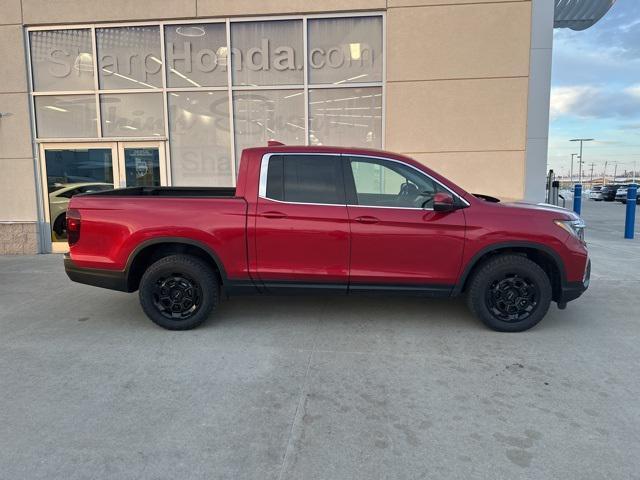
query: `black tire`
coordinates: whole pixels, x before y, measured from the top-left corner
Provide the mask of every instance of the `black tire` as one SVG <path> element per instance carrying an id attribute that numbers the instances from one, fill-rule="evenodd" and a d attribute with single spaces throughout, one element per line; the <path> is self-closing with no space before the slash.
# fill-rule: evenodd
<path id="1" fill-rule="evenodd" d="M 162 327 L 171 330 L 187 330 L 195 328 L 204 322 L 212 311 L 217 307 L 219 298 L 219 284 L 217 276 L 210 266 L 198 258 L 190 255 L 177 254 L 162 258 L 149 266 L 142 276 L 139 287 L 139 299 L 144 312 L 153 322 Z"/>
<path id="2" fill-rule="evenodd" d="M 467 302 L 470 309 L 485 325 L 494 330 L 504 332 L 519 332 L 532 328 L 547 314 L 552 298 L 552 286 L 549 278 L 543 269 L 534 262 L 523 256 L 508 254 L 503 254 L 490 259 L 481 265 L 473 275 L 468 285 L 467 292 Z"/>
<path id="3" fill-rule="evenodd" d="M 55 220 L 53 225 L 53 229 L 59 239 L 66 237 L 66 213 L 61 213 Z"/>

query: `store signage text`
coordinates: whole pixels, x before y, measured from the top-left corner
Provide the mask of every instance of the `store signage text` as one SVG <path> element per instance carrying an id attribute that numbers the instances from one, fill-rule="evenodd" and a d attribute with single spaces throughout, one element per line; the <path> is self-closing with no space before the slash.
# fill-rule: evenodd
<path id="1" fill-rule="evenodd" d="M 271 40 L 263 38 L 258 46 L 249 48 L 244 51 L 237 48 L 231 48 L 232 70 L 241 71 L 245 68 L 252 71 L 281 71 L 302 70 L 303 64 L 302 53 L 289 46 L 282 45 L 273 47 Z M 227 72 L 227 47 L 221 47 L 216 50 L 207 48 L 195 49 L 189 40 L 176 44 L 169 42 L 167 46 L 168 68 L 187 73 L 195 70 L 205 73 L 214 72 L 218 67 L 222 72 Z M 313 48 L 309 51 L 308 64 L 311 69 L 330 68 L 334 69 L 347 68 L 372 69 L 374 61 L 374 50 L 366 43 L 354 43 L 325 48 Z M 105 53 L 99 57 L 99 67 L 104 75 L 121 75 L 132 76 L 143 81 L 148 81 L 149 77 L 159 73 L 162 67 L 158 54 L 133 51 L 125 55 Z M 92 62 L 90 54 L 57 47 L 49 49 L 47 59 L 50 64 L 48 71 L 52 77 L 64 78 L 70 75 L 92 74 Z"/>

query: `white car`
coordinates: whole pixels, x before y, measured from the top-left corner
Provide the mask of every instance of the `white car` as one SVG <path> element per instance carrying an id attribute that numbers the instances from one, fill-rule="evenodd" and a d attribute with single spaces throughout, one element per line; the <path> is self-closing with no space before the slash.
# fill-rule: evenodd
<path id="1" fill-rule="evenodd" d="M 601 191 L 602 190 L 602 186 L 594 186 L 589 193 L 589 199 L 597 201 L 602 201 L 603 199 Z"/>
<path id="2" fill-rule="evenodd" d="M 49 200 L 50 218 L 52 229 L 52 234 L 56 234 L 54 240 L 66 239 L 66 213 L 69 201 L 72 196 L 81 193 L 86 193 L 94 191 L 100 191 L 113 189 L 113 185 L 106 183 L 69 183 L 71 184 L 56 185 L 57 189 L 49 194 Z"/>

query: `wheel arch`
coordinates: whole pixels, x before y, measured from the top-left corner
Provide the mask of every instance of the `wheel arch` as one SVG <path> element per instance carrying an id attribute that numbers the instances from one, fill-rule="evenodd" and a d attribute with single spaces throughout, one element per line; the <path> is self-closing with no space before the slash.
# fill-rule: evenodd
<path id="1" fill-rule="evenodd" d="M 507 242 L 490 245 L 477 252 L 467 264 L 464 269 L 458 283 L 454 289 L 453 295 L 457 295 L 463 293 L 466 289 L 469 281 L 473 274 L 487 259 L 492 258 L 496 255 L 507 254 L 520 254 L 530 259 L 540 266 L 545 272 L 551 281 L 553 294 L 552 297 L 555 302 L 560 298 L 563 285 L 566 283 L 566 274 L 563 262 L 561 258 L 554 250 L 547 246 L 542 244 L 530 242 Z"/>
<path id="2" fill-rule="evenodd" d="M 200 258 L 210 265 L 214 270 L 221 284 L 225 284 L 227 279 L 226 273 L 224 267 L 217 254 L 207 245 L 196 240 L 180 237 L 159 237 L 143 242 L 135 248 L 128 258 L 125 269 L 126 278 L 128 291 L 132 292 L 138 289 L 140 280 L 144 272 L 149 265 L 161 258 L 174 254 L 188 254 Z"/>

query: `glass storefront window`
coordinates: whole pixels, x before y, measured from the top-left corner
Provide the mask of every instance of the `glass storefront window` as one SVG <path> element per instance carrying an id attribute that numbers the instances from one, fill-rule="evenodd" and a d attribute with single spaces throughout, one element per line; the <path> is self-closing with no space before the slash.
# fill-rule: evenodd
<path id="1" fill-rule="evenodd" d="M 214 23 L 212 24 L 200 24 L 170 25 L 165 27 L 165 52 L 167 60 L 167 87 L 196 87 L 227 86 L 227 54 L 226 27 L 224 23 Z"/>
<path id="2" fill-rule="evenodd" d="M 382 140 L 382 88 L 372 87 L 370 88 L 350 88 L 310 89 L 309 94 L 309 144 L 316 145 L 361 146 L 376 148 L 381 148 Z"/>
<path id="3" fill-rule="evenodd" d="M 270 138 L 292 145 L 382 146 L 383 16 L 372 12 L 332 18 L 321 16 L 276 17 L 264 19 L 223 19 L 148 23 L 144 25 L 61 27 L 46 30 L 35 26 L 29 33 L 37 137 L 41 139 L 136 139 L 136 146 L 144 141 L 169 139 L 159 155 L 163 181 L 175 185 L 232 186 L 243 148 L 265 145 Z M 144 165 L 154 164 L 139 159 L 120 166 L 118 185 L 133 181 L 130 175 L 140 175 Z M 158 183 L 157 172 L 150 179 L 140 177 L 140 182 Z M 164 160 L 164 149 L 169 147 L 170 155 Z"/>
<path id="4" fill-rule="evenodd" d="M 234 92 L 233 97 L 236 157 L 238 166 L 243 149 L 256 146 L 263 146 L 271 139 L 275 139 L 289 145 L 305 145 L 305 129 L 304 92 L 300 90 L 258 90 L 250 91 Z"/>
<path id="5" fill-rule="evenodd" d="M 41 138 L 93 138 L 97 136 L 97 121 L 95 97 L 91 95 L 70 95 L 50 96 L 35 96 L 35 111 L 37 136 Z"/>
<path id="6" fill-rule="evenodd" d="M 77 149 L 49 149 L 45 151 L 45 158 L 47 177 L 48 202 L 52 241 L 66 241 L 66 212 L 70 199 L 77 194 L 113 188 L 112 152 L 110 148 L 79 148 Z"/>
<path id="7" fill-rule="evenodd" d="M 121 94 L 106 94 L 100 95 L 100 104 L 102 116 L 102 132 L 104 137 L 148 137 L 164 135 L 164 126 L 163 101 L 161 93 L 125 93 Z"/>
<path id="8" fill-rule="evenodd" d="M 309 84 L 330 84 L 377 82 L 382 81 L 382 18 L 377 17 L 332 18 L 310 19 L 307 24 L 308 38 Z"/>
<path id="9" fill-rule="evenodd" d="M 126 27 L 104 28 L 96 28 L 96 43 L 97 47 L 99 80 L 101 89 L 125 89 L 158 88 L 162 87 L 162 67 L 160 37 L 159 26 L 128 26 Z"/>
<path id="10" fill-rule="evenodd" d="M 302 20 L 277 20 L 268 21 L 235 22 L 231 24 L 231 61 L 233 73 L 233 84 L 241 86 L 291 85 L 300 85 L 304 83 L 303 72 L 303 37 Z"/>
<path id="11" fill-rule="evenodd" d="M 78 91 L 94 89 L 91 31 L 87 29 L 67 29 L 63 30 L 39 31 L 30 32 L 30 40 L 33 86 L 34 91 Z"/>
<path id="12" fill-rule="evenodd" d="M 169 103 L 169 119 L 171 163 L 172 178 L 175 185 L 190 186 L 229 186 L 233 184 L 229 126 L 229 105 L 227 92 L 217 91 L 213 92 L 170 92 L 168 97 Z"/>

